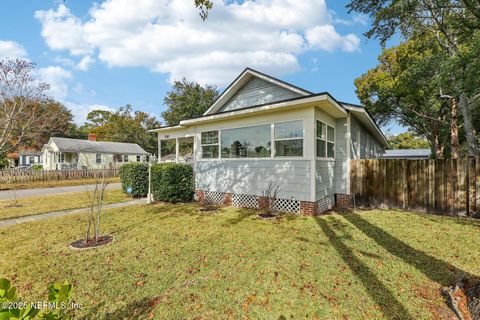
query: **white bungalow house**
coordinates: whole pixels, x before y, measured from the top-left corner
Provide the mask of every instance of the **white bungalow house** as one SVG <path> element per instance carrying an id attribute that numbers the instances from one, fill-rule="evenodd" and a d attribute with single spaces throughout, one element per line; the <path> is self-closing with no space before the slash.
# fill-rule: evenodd
<path id="1" fill-rule="evenodd" d="M 166 149 L 180 159 L 182 147 L 191 143 L 193 151 L 192 163 L 194 168 L 197 197 L 207 197 L 210 201 L 246 207 L 258 207 L 258 200 L 269 185 L 279 186 L 278 199 L 274 205 L 281 211 L 313 214 L 325 211 L 335 205 L 349 201 L 350 187 L 350 159 L 378 158 L 388 146 L 387 140 L 366 109 L 361 106 L 338 101 L 327 92 L 313 93 L 257 71 L 247 68 L 234 80 L 206 112 L 200 117 L 181 121 L 178 126 L 160 128 L 152 130 L 158 133 L 159 145 L 159 160 L 163 161 Z"/>
<path id="2" fill-rule="evenodd" d="M 84 169 L 91 169 L 118 168 L 123 164 L 127 162 L 147 162 L 149 153 L 142 149 L 138 144 L 96 141 L 96 136 L 93 134 L 89 134 L 88 140 L 74 139 L 54 137 L 50 138 L 49 142 L 43 146 L 42 150 L 43 156 L 43 170 L 61 170 Z"/>

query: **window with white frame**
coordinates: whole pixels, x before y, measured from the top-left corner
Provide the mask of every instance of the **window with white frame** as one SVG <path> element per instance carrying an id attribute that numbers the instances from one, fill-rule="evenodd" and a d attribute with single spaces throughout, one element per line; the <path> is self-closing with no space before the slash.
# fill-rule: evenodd
<path id="1" fill-rule="evenodd" d="M 58 156 L 58 162 L 60 163 L 64 163 L 65 161 L 65 154 L 63 153 L 59 153 Z"/>
<path id="2" fill-rule="evenodd" d="M 127 155 L 123 155 L 123 162 L 128 162 L 129 160 L 129 156 Z"/>
<path id="3" fill-rule="evenodd" d="M 316 129 L 317 157 L 322 158 L 326 158 L 333 159 L 335 156 L 335 129 L 318 120 L 317 120 L 316 124 Z"/>
<path id="4" fill-rule="evenodd" d="M 208 159 L 217 158 L 218 158 L 219 154 L 219 144 L 218 131 L 209 131 L 207 132 L 202 132 L 201 135 L 201 142 L 202 158 Z"/>
<path id="5" fill-rule="evenodd" d="M 271 125 L 260 125 L 258 126 L 245 127 L 232 129 L 222 130 L 221 135 L 221 158 L 263 158 L 271 156 Z"/>
<path id="6" fill-rule="evenodd" d="M 102 155 L 100 154 L 96 154 L 96 163 L 99 164 L 102 162 Z"/>
<path id="7" fill-rule="evenodd" d="M 303 157 L 303 141 L 304 135 L 303 120 L 295 120 L 297 121 L 292 121 L 276 123 L 274 125 L 274 132 L 275 154 L 276 157 Z"/>

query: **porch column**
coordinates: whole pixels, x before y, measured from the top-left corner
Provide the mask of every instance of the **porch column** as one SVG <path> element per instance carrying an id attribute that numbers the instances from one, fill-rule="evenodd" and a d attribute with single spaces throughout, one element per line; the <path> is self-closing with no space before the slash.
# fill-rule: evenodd
<path id="1" fill-rule="evenodd" d="M 179 163 L 179 138 L 177 138 L 175 139 L 176 145 L 176 163 Z"/>
<path id="2" fill-rule="evenodd" d="M 158 143 L 158 157 L 157 162 L 161 162 L 162 153 L 161 150 L 161 141 L 159 138 Z"/>

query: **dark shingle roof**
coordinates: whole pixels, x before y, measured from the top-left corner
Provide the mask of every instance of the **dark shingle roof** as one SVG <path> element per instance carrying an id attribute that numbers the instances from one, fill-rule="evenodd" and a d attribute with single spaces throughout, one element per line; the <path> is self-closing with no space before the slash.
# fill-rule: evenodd
<path id="1" fill-rule="evenodd" d="M 430 158 L 431 154 L 431 150 L 429 149 L 401 149 L 397 150 L 385 150 L 385 153 L 380 157 L 383 158 L 396 158 L 400 159 L 409 158 L 422 159 L 426 159 Z"/>
<path id="2" fill-rule="evenodd" d="M 51 139 L 57 146 L 62 152 L 92 153 L 117 154 L 147 155 L 149 155 L 149 153 L 142 149 L 138 144 L 130 143 L 107 142 L 99 141 L 91 141 L 87 140 L 75 139 L 52 137 Z"/>

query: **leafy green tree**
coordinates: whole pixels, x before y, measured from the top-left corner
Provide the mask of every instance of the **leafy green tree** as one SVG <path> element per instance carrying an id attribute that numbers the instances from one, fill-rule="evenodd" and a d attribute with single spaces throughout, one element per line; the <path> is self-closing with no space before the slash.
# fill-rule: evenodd
<path id="1" fill-rule="evenodd" d="M 80 129 L 85 133 L 95 133 L 98 140 L 131 143 L 136 143 L 149 152 L 153 154 L 157 153 L 157 138 L 155 133 L 148 132 L 148 130 L 159 127 L 160 123 L 156 118 L 143 111 L 133 111 L 131 104 L 112 112 L 108 111 L 93 111 L 89 113 L 86 124 Z"/>
<path id="2" fill-rule="evenodd" d="M 208 0 L 194 0 L 195 7 L 196 6 L 200 11 L 199 15 L 204 21 L 208 18 L 208 14 L 211 9 L 213 8 L 213 5 L 212 1 Z"/>
<path id="3" fill-rule="evenodd" d="M 472 81 L 477 84 L 480 78 L 471 79 L 478 67 L 478 55 L 474 59 L 478 46 L 478 39 L 480 31 L 480 4 L 478 0 L 398 0 L 394 1 L 386 0 L 352 0 L 348 6 L 350 10 L 370 15 L 373 21 L 371 29 L 366 33 L 367 37 L 378 38 L 383 46 L 393 36 L 399 32 L 408 40 L 419 34 L 427 34 L 436 40 L 438 45 L 446 55 L 438 66 L 434 66 L 436 70 L 445 75 L 450 85 L 443 88 L 443 97 L 451 100 L 459 109 L 462 115 L 469 156 L 478 156 L 480 152 L 478 139 L 472 115 L 475 102 L 480 96 L 480 86 L 472 87 Z"/>
<path id="4" fill-rule="evenodd" d="M 436 66 L 442 60 L 445 55 L 443 51 L 435 47 L 436 43 L 426 36 L 419 36 L 394 47 L 384 50 L 379 58 L 379 65 L 370 70 L 355 81 L 357 95 L 362 102 L 381 124 L 385 124 L 391 120 L 395 120 L 408 127 L 418 134 L 427 138 L 435 152 L 436 158 L 442 158 L 451 133 L 449 127 L 449 119 L 454 122 L 453 127 L 458 128 L 456 117 L 450 117 L 450 100 L 442 98 L 442 75 L 437 71 Z"/>
<path id="5" fill-rule="evenodd" d="M 48 84 L 39 82 L 36 78 L 36 65 L 32 62 L 19 59 L 5 59 L 0 61 L 0 155 L 4 155 L 25 146 L 38 146 L 44 143 L 47 137 L 54 133 L 65 133 L 69 127 L 73 124 L 71 121 L 72 117 L 70 112 L 61 104 L 48 97 L 45 92 L 50 88 Z"/>
<path id="6" fill-rule="evenodd" d="M 415 136 L 412 132 L 405 132 L 400 134 L 388 137 L 388 141 L 391 149 L 426 149 L 430 148 L 430 144 L 426 139 L 419 137 Z"/>
<path id="7" fill-rule="evenodd" d="M 197 83 L 187 81 L 186 79 L 182 79 L 182 81 L 175 81 L 171 90 L 164 99 L 164 104 L 169 108 L 161 114 L 168 126 L 178 125 L 182 119 L 183 120 L 195 117 L 200 116 L 211 106 L 218 96 L 219 93 L 216 87 L 208 85 L 204 87 Z"/>

